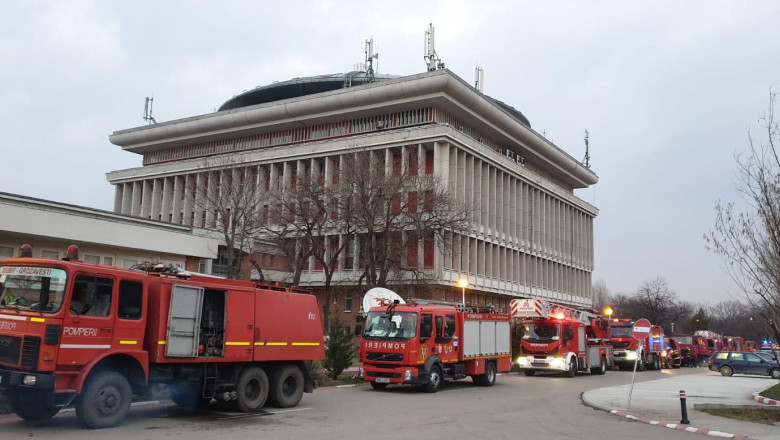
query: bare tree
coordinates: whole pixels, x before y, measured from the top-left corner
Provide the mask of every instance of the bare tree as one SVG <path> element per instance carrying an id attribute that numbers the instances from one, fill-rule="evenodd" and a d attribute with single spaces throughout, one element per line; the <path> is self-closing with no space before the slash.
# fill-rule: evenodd
<path id="1" fill-rule="evenodd" d="M 192 226 L 198 226 L 218 235 L 224 243 L 224 252 L 219 255 L 219 260 L 225 262 L 221 271 L 227 278 L 237 278 L 241 276 L 242 265 L 247 258 L 251 258 L 252 247 L 261 229 L 257 214 L 265 199 L 257 183 L 256 168 L 248 166 L 239 160 L 228 158 L 220 158 L 210 163 L 204 164 L 204 168 L 214 170 L 199 175 L 190 188 L 184 188 L 193 193 L 193 208 L 201 222 Z"/>
<path id="2" fill-rule="evenodd" d="M 602 310 L 605 306 L 610 305 L 611 299 L 609 290 L 606 283 L 603 279 L 598 279 L 593 285 L 591 290 L 593 299 L 593 305 L 594 309 L 598 310 Z"/>
<path id="3" fill-rule="evenodd" d="M 368 150 L 357 150 L 342 158 L 342 169 L 350 172 L 342 172 L 341 193 L 338 197 L 340 206 L 349 205 L 343 211 L 351 217 L 350 223 L 354 228 L 358 245 L 358 263 L 362 273 L 360 280 L 370 286 L 386 286 L 391 283 L 411 281 L 423 283 L 433 276 L 431 262 L 425 260 L 426 255 L 433 257 L 434 248 L 447 256 L 451 250 L 451 243 L 447 240 L 448 234 L 462 232 L 470 226 L 471 204 L 457 198 L 453 191 L 444 184 L 441 178 L 433 174 L 422 173 L 414 166 L 405 165 L 399 155 L 393 155 L 388 164 L 383 151 L 379 154 Z M 418 250 L 421 243 L 423 247 L 423 260 L 421 265 Z"/>
<path id="4" fill-rule="evenodd" d="M 661 325 L 666 322 L 670 311 L 676 299 L 676 294 L 669 286 L 665 278 L 659 276 L 651 280 L 645 281 L 636 292 L 636 296 L 639 303 L 646 318 L 655 325 Z"/>
<path id="5" fill-rule="evenodd" d="M 775 340 L 780 340 L 780 329 L 776 323 L 780 313 L 780 160 L 777 149 L 780 138 L 780 126 L 774 115 L 774 106 L 778 93 L 770 89 L 768 111 L 759 120 L 761 135 L 758 139 L 748 130 L 748 152 L 736 156 L 738 182 L 737 189 L 741 195 L 744 203 L 740 208 L 733 202 L 718 202 L 716 206 L 715 229 L 705 236 L 709 248 L 720 255 L 726 264 L 726 270 L 752 304 L 764 304 L 767 308 L 766 318 L 773 331 Z"/>

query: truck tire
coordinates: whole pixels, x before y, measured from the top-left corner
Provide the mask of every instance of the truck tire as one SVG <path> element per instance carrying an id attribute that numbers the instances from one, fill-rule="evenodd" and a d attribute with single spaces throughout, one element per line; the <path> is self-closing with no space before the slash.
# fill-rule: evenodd
<path id="1" fill-rule="evenodd" d="M 563 373 L 567 377 L 575 377 L 577 372 L 578 367 L 577 363 L 576 358 L 573 357 L 570 361 L 569 364 L 569 370 Z"/>
<path id="2" fill-rule="evenodd" d="M 212 399 L 202 397 L 200 382 L 188 381 L 178 381 L 168 385 L 168 392 L 169 396 L 174 403 L 181 408 L 188 411 L 192 411 L 198 408 L 206 408 Z"/>
<path id="3" fill-rule="evenodd" d="M 47 393 L 37 390 L 24 390 L 24 392 L 16 391 L 11 398 L 11 406 L 14 413 L 21 418 L 28 421 L 37 421 L 48 420 L 58 413 L 60 409 L 47 404 Z"/>
<path id="4" fill-rule="evenodd" d="M 591 374 L 602 375 L 606 374 L 606 358 L 602 356 L 600 361 L 600 365 L 597 367 L 590 368 Z"/>
<path id="5" fill-rule="evenodd" d="M 477 376 L 473 376 L 473 380 L 476 385 L 486 387 L 491 387 L 495 384 L 496 376 L 496 368 L 494 363 L 488 362 L 485 368 L 485 373 Z"/>
<path id="6" fill-rule="evenodd" d="M 88 378 L 84 387 L 76 402 L 76 415 L 83 426 L 94 429 L 99 429 L 117 426 L 124 420 L 129 412 L 132 398 L 132 390 L 128 381 L 122 374 L 111 371 L 96 372 Z"/>
<path id="7" fill-rule="evenodd" d="M 288 364 L 281 366 L 274 371 L 271 376 L 268 400 L 271 406 L 282 408 L 290 408 L 296 406 L 301 400 L 304 390 L 304 376 L 300 368 L 295 365 Z"/>
<path id="8" fill-rule="evenodd" d="M 424 392 L 431 393 L 435 393 L 441 389 L 443 381 L 442 370 L 438 365 L 432 366 L 428 376 L 428 382 L 422 386 Z"/>
<path id="9" fill-rule="evenodd" d="M 527 370 L 523 370 L 524 374 L 527 376 L 534 376 L 536 372 L 535 370 L 525 369 Z"/>
<path id="10" fill-rule="evenodd" d="M 386 383 L 378 383 L 375 381 L 371 381 L 370 384 L 373 389 L 378 390 L 383 390 L 387 388 L 388 384 Z"/>
<path id="11" fill-rule="evenodd" d="M 269 381 L 267 375 L 261 367 L 251 366 L 243 369 L 239 376 L 236 387 L 237 395 L 237 399 L 234 401 L 236 408 L 243 412 L 257 412 L 262 408 L 268 398 L 269 390 Z"/>

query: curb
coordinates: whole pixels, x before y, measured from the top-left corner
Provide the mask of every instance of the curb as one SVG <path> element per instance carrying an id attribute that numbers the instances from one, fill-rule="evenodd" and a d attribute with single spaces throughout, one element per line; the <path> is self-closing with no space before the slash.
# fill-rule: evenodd
<path id="1" fill-rule="evenodd" d="M 756 392 L 752 393 L 752 399 L 764 405 L 771 406 L 775 406 L 780 405 L 780 401 L 772 399 L 767 398 L 759 395 L 760 392 Z"/>
<path id="2" fill-rule="evenodd" d="M 748 440 L 747 436 L 728 433 L 679 424 L 669 423 L 640 418 L 617 410 L 610 410 L 609 413 L 617 416 L 647 424 L 673 429 L 677 431 L 682 431 L 722 438 L 725 438 L 737 440 Z"/>
<path id="3" fill-rule="evenodd" d="M 656 426 L 682 431 L 722 438 L 738 440 L 750 440 L 747 436 L 711 430 L 678 424 L 661 422 L 642 418 L 613 409 L 608 408 L 591 402 L 585 398 L 585 393 L 581 393 L 581 400 L 587 405 L 595 409 L 607 412 L 612 415 L 618 416 L 630 420 Z"/>

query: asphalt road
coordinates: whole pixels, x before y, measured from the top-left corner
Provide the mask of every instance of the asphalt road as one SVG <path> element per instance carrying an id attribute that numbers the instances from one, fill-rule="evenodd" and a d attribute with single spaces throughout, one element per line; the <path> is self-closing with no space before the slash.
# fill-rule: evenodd
<path id="1" fill-rule="evenodd" d="M 65 412 L 46 422 L 30 423 L 11 416 L 0 419 L 0 440 L 34 438 L 66 440 L 73 439 L 210 439 L 347 439 L 396 440 L 452 438 L 543 439 L 586 439 L 623 438 L 632 440 L 653 439 L 691 439 L 693 434 L 684 433 L 624 420 L 584 405 L 579 395 L 586 390 L 630 383 L 631 372 L 609 371 L 606 376 L 579 375 L 575 379 L 544 375 L 531 377 L 513 374 L 499 376 L 493 388 L 474 387 L 469 379 L 449 383 L 437 394 L 425 394 L 411 387 L 391 387 L 382 391 L 374 391 L 369 386 L 320 388 L 312 394 L 306 394 L 298 407 L 287 410 L 269 409 L 268 413 L 250 415 L 232 412 L 213 404 L 210 410 L 187 414 L 171 404 L 134 407 L 128 420 L 120 427 L 107 430 L 85 430 L 80 427 L 73 412 Z M 637 373 L 637 382 L 684 374 L 705 374 L 705 369 L 682 369 Z"/>

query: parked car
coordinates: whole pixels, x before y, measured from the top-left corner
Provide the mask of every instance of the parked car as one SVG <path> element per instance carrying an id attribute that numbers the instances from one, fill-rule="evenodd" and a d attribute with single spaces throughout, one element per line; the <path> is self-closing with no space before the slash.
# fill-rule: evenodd
<path id="1" fill-rule="evenodd" d="M 731 376 L 734 374 L 768 375 L 775 379 L 780 379 L 780 365 L 774 361 L 767 358 L 751 352 L 738 351 L 732 352 L 724 351 L 720 351 L 713 354 L 710 359 L 709 368 L 712 371 L 718 371 L 724 376 Z"/>

